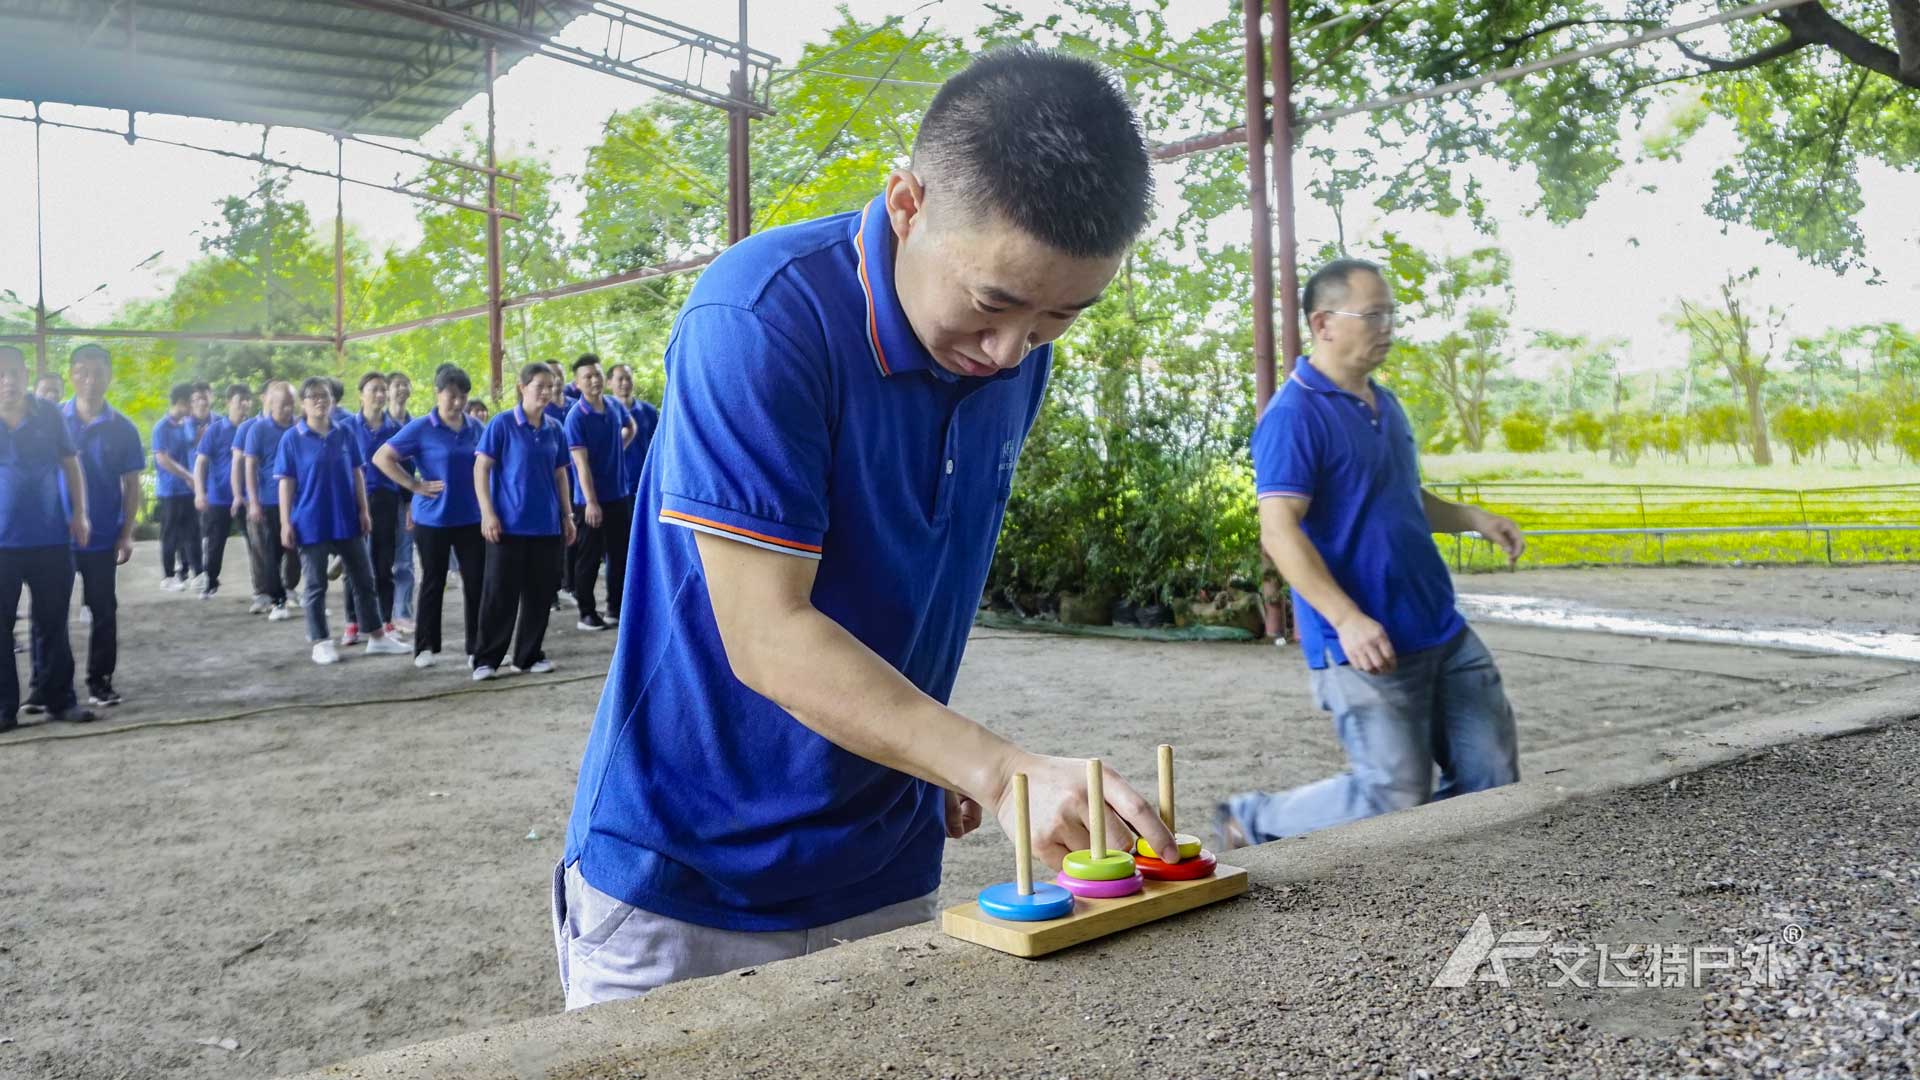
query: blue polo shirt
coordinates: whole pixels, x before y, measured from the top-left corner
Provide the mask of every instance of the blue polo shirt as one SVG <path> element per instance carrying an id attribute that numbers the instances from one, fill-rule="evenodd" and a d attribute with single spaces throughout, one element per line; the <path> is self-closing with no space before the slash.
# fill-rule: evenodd
<path id="1" fill-rule="evenodd" d="M 76 550 L 90 552 L 112 550 L 123 526 L 121 482 L 124 474 L 144 471 L 145 453 L 137 430 L 131 421 L 109 406 L 90 421 L 81 422 L 71 399 L 58 408 L 82 467 L 90 528 L 89 544 Z M 61 485 L 63 513 L 71 513 L 71 495 L 62 476 Z"/>
<path id="2" fill-rule="evenodd" d="M 29 394 L 19 426 L 15 427 L 0 418 L 0 549 L 27 548 L 70 545 L 72 539 L 62 497 L 62 461 L 76 454 L 74 443 L 59 407 Z"/>
<path id="3" fill-rule="evenodd" d="M 1446 643 L 1466 626 L 1455 606 L 1452 580 L 1434 542 L 1423 504 L 1415 440 L 1405 413 L 1394 393 L 1370 381 L 1377 408 L 1339 387 L 1303 358 L 1258 421 L 1252 444 L 1259 498 L 1306 498 L 1311 503 L 1301 525 L 1337 583 L 1364 613 L 1384 626 L 1397 654 L 1411 653 Z M 1303 651 L 1311 668 L 1348 663 L 1334 627 L 1295 590 L 1293 600 Z"/>
<path id="4" fill-rule="evenodd" d="M 362 535 L 353 473 L 363 465 L 356 438 L 342 427 L 331 427 L 324 435 L 311 429 L 304 420 L 299 420 L 280 441 L 271 472 L 277 489 L 279 479 L 292 478 L 295 484 L 294 502 L 285 513 L 291 523 L 299 546 L 346 540 Z"/>
<path id="5" fill-rule="evenodd" d="M 152 428 L 151 447 L 155 454 L 166 452 L 177 465 L 184 468 L 188 466 L 193 440 L 190 418 L 176 419 L 163 415 Z M 170 471 L 160 467 L 157 456 L 154 461 L 156 477 L 155 495 L 159 497 L 191 496 L 193 492 L 191 486 Z"/>
<path id="6" fill-rule="evenodd" d="M 263 507 L 277 507 L 279 503 L 278 486 L 274 475 L 279 447 L 286 434 L 293 430 L 293 425 L 282 427 L 269 417 L 261 416 L 249 431 L 244 448 L 246 454 L 256 459 L 260 502 Z M 296 419 L 295 424 L 304 423 Z"/>
<path id="7" fill-rule="evenodd" d="M 587 452 L 597 500 L 603 503 L 626 497 L 628 488 L 625 476 L 625 455 L 621 440 L 627 413 L 616 399 L 602 395 L 602 411 L 596 413 L 582 397 L 568 412 L 564 428 L 569 449 L 584 448 Z M 572 500 L 576 506 L 584 506 L 587 501 L 576 472 L 571 478 Z"/>
<path id="8" fill-rule="evenodd" d="M 650 403 L 637 398 L 627 413 L 636 426 L 635 438 L 624 448 L 623 476 L 627 494 L 632 495 L 637 493 L 641 483 L 642 471 L 658 425 L 659 411 Z"/>
<path id="9" fill-rule="evenodd" d="M 401 431 L 404 426 L 383 411 L 379 425 L 370 427 L 362 414 L 352 414 L 338 424 L 355 439 L 364 465 L 362 470 L 369 493 L 378 490 L 398 492 L 400 488 L 373 464 L 373 454 Z"/>
<path id="10" fill-rule="evenodd" d="M 481 517 L 474 486 L 474 458 L 482 435 L 481 424 L 463 416 L 462 428 L 455 430 L 444 423 L 436 410 L 406 424 L 387 444 L 404 461 L 411 463 L 423 480 L 444 482 L 445 487 L 438 497 L 413 496 L 412 513 L 415 524 L 442 529 L 479 524 Z"/>
<path id="11" fill-rule="evenodd" d="M 240 423 L 236 430 L 232 447 L 232 454 L 243 459 L 246 454 L 252 429 L 262 421 L 261 415 L 255 414 Z M 244 460 L 242 464 L 241 481 L 242 489 L 236 493 L 242 500 L 246 501 L 246 493 L 244 489 Z"/>
<path id="12" fill-rule="evenodd" d="M 552 473 L 565 465 L 569 457 L 564 434 L 549 412 L 537 428 L 529 422 L 522 406 L 496 416 L 482 434 L 476 452 L 494 460 L 489 493 L 506 534 L 522 536 L 557 536 L 562 534 L 561 506 L 553 488 Z"/>
<path id="13" fill-rule="evenodd" d="M 224 507 L 232 504 L 231 457 L 239 427 L 223 415 L 212 420 L 194 448 L 192 456 L 196 464 L 190 467 L 190 471 L 197 469 L 197 460 L 202 457 L 208 458 L 206 489 L 209 506 Z"/>
<path id="14" fill-rule="evenodd" d="M 734 678 L 716 628 L 696 544 L 699 532 L 817 563 L 812 603 L 935 700 L 948 700 L 986 580 L 1019 452 L 1040 406 L 1050 371 L 1050 348 L 1037 349 L 1016 368 L 982 379 L 956 377 L 939 367 L 916 339 L 892 287 L 893 236 L 880 199 L 864 210 L 758 233 L 726 250 L 701 276 L 676 321 L 666 353 L 666 403 L 636 510 L 621 631 L 581 769 L 565 855 L 596 888 L 648 911 L 707 926 L 757 932 L 816 927 L 930 893 L 939 886 L 945 830 L 940 788 L 846 752 Z"/>

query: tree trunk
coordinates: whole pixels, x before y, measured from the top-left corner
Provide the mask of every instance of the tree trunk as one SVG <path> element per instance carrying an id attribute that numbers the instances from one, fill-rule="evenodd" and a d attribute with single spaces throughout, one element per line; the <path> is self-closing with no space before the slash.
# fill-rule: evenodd
<path id="1" fill-rule="evenodd" d="M 1762 402 L 1761 383 L 1756 379 L 1745 384 L 1748 410 L 1752 460 L 1755 465 L 1767 466 L 1772 464 L 1772 457 L 1768 439 L 1767 422 Z"/>

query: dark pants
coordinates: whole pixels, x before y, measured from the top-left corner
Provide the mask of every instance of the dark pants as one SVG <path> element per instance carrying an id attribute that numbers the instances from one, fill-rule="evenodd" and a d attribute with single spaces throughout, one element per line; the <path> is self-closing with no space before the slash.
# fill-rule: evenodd
<path id="1" fill-rule="evenodd" d="M 523 670 L 544 658 L 543 646 L 565 547 L 560 536 L 519 536 L 507 534 L 499 544 L 487 543 L 479 622 L 480 638 L 475 654 L 475 665 L 498 668 L 513 646 L 513 665 Z"/>
<path id="2" fill-rule="evenodd" d="M 348 592 L 346 610 L 348 622 L 364 627 L 380 627 L 392 621 L 395 583 L 394 574 L 396 531 L 400 523 L 401 504 L 398 491 L 368 488 L 367 495 L 372 531 L 368 537 L 375 587 L 379 608 L 377 616 L 359 610 L 352 591 Z"/>
<path id="3" fill-rule="evenodd" d="M 277 506 L 262 506 L 263 520 L 256 522 L 249 518 L 248 528 L 252 541 L 251 552 L 256 590 L 277 605 L 285 604 L 290 590 L 298 587 L 301 575 L 298 551 L 284 548 L 281 541 L 281 507 Z"/>
<path id="4" fill-rule="evenodd" d="M 194 497 L 190 495 L 159 497 L 157 501 L 161 527 L 163 575 L 170 578 L 177 576 L 183 579 L 202 572 L 199 539 L 199 525 L 194 507 Z"/>
<path id="5" fill-rule="evenodd" d="M 83 602 L 91 614 L 86 681 L 90 689 L 110 683 L 117 667 L 117 605 L 116 582 L 117 566 L 114 550 L 72 552 L 73 563 L 82 583 Z M 47 640 L 39 623 L 34 623 L 30 635 L 32 666 L 31 695 L 44 702 Z"/>
<path id="6" fill-rule="evenodd" d="M 31 594 L 30 626 L 33 634 L 41 639 L 39 689 L 42 703 L 55 715 L 73 708 L 78 701 L 73 688 L 74 661 L 68 636 L 68 615 L 73 585 L 74 566 L 70 547 L 66 545 L 0 549 L 0 610 L 4 611 L 11 639 L 23 585 Z M 15 663 L 0 664 L 0 722 L 14 722 L 20 703 L 20 690 Z"/>
<path id="7" fill-rule="evenodd" d="M 206 585 L 210 589 L 218 586 L 220 574 L 224 564 L 224 555 L 232 529 L 231 503 L 210 504 L 207 509 L 199 512 L 199 523 L 202 546 L 202 565 L 207 578 Z"/>
<path id="8" fill-rule="evenodd" d="M 629 497 L 602 503 L 603 521 L 598 528 L 588 526 L 584 506 L 574 507 L 578 538 L 574 551 L 573 576 L 576 601 L 581 618 L 598 614 L 595 604 L 594 591 L 602 559 L 607 565 L 607 613 L 618 618 L 622 600 L 629 539 L 632 527 L 633 500 Z"/>
<path id="9" fill-rule="evenodd" d="M 478 524 L 443 528 L 421 525 L 416 522 L 414 533 L 420 560 L 420 575 L 414 644 L 416 653 L 443 651 L 443 608 L 450 557 L 457 557 L 458 570 L 462 579 L 462 601 L 464 609 L 464 652 L 475 655 L 480 640 L 479 619 L 483 590 L 483 571 L 487 560 L 486 547 Z"/>

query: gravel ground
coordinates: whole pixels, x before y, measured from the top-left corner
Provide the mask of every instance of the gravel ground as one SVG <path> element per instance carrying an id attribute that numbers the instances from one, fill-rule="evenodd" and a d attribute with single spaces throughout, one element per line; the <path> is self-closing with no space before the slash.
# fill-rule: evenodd
<path id="1" fill-rule="evenodd" d="M 560 674 L 470 687 L 458 668 L 416 673 L 404 660 L 359 660 L 326 670 L 307 663 L 298 623 L 265 625 L 223 598 L 207 604 L 151 589 L 151 544 L 123 576 L 122 706 L 85 738 L 70 724 L 33 725 L 0 739 L 0 780 L 8 816 L 0 835 L 0 1078 L 252 1077 L 554 1012 L 557 1002 L 545 893 L 612 635 L 557 630 L 551 646 Z M 959 677 L 955 707 L 1045 753 L 1098 753 L 1146 783 L 1157 741 L 1179 747 L 1182 825 L 1202 825 L 1211 801 L 1245 786 L 1281 787 L 1337 771 L 1342 759 L 1326 718 L 1312 707 L 1297 652 L 1253 645 L 1136 643 L 980 631 Z M 1853 695 L 1913 669 L 1886 661 L 1486 626 L 1520 716 L 1523 772 L 1552 781 L 1595 778 L 1621 760 L 1644 760 L 1672 738 Z M 950 901 L 1006 876 L 1006 842 L 992 824 L 948 848 L 944 889 Z M 1689 581 L 1657 571 L 1620 571 L 1612 587 L 1654 606 Z M 1799 570 L 1779 570 L 1737 597 L 1748 612 L 1810 588 Z M 294 707 L 238 720 L 110 732 L 107 726 L 217 716 L 279 703 Z M 1053 993 L 1093 1006 L 1095 983 L 1060 982 Z M 1265 977 L 1266 957 L 1225 962 Z M 1380 941 L 1399 940 L 1399 928 L 1382 924 Z"/>

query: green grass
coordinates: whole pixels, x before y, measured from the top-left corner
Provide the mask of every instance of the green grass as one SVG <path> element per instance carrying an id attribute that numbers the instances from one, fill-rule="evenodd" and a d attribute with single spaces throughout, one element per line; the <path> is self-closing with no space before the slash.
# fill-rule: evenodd
<path id="1" fill-rule="evenodd" d="M 1920 466 L 1899 460 L 1891 450 L 1883 447 L 1878 463 L 1863 455 L 1861 464 L 1851 463 L 1843 449 L 1835 445 L 1824 461 L 1819 458 L 1797 465 L 1789 464 L 1784 446 L 1778 450 L 1779 460 L 1768 468 L 1735 462 L 1730 452 L 1721 447 L 1704 460 L 1696 451 L 1692 462 L 1663 462 L 1651 454 L 1632 466 L 1608 464 L 1606 455 L 1555 451 L 1531 454 L 1491 451 L 1477 453 L 1423 454 L 1420 464 L 1428 481 L 1495 480 L 1522 480 L 1640 484 L 1700 484 L 1730 487 L 1813 488 L 1912 483 L 1920 478 Z"/>

